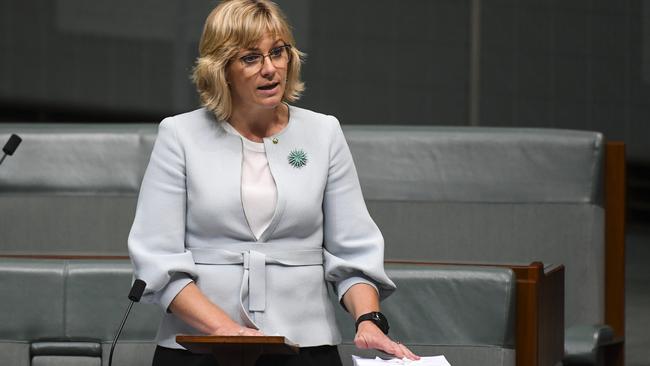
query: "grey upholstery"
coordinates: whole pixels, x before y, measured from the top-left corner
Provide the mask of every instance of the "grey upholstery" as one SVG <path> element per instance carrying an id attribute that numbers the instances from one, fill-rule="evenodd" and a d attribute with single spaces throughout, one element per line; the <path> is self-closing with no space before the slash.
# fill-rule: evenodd
<path id="1" fill-rule="evenodd" d="M 602 136 L 596 133 L 580 131 L 488 128 L 442 128 L 420 127 L 408 129 L 382 126 L 356 126 L 345 131 L 353 153 L 369 208 L 385 236 L 387 258 L 461 262 L 508 263 L 529 263 L 536 260 L 546 263 L 560 263 L 566 265 L 566 324 L 602 323 L 604 310 L 604 266 L 603 211 L 600 204 L 602 188 L 600 182 L 603 148 Z"/>
<path id="2" fill-rule="evenodd" d="M 353 153 L 366 199 L 386 201 L 484 202 L 582 202 L 595 202 L 599 199 L 600 181 L 594 178 L 601 173 L 602 138 L 600 134 L 582 131 L 542 129 L 421 127 L 385 126 L 348 126 L 344 131 Z"/>
<path id="3" fill-rule="evenodd" d="M 30 352 L 32 366 L 74 365 L 85 366 L 101 366 L 101 345 L 97 342 L 79 342 L 71 341 L 67 342 L 59 341 L 48 341 L 38 342 L 31 343 Z"/>
<path id="4" fill-rule="evenodd" d="M 0 356 L 3 365 L 29 365 L 31 360 L 31 365 L 95 365 L 106 364 L 106 355 L 129 301 L 127 296 L 131 283 L 132 274 L 130 262 L 126 260 L 59 260 L 0 258 L 0 290 L 4 295 L 0 307 Z M 130 349 L 133 353 L 129 357 L 119 356 L 122 360 L 121 365 L 138 365 L 150 363 L 153 349 L 153 342 L 161 314 L 158 306 L 139 304 L 134 307 L 116 350 Z"/>
<path id="5" fill-rule="evenodd" d="M 474 203 L 382 202 L 369 201 L 368 205 L 378 225 L 384 228 L 386 258 L 457 262 L 496 263 L 528 263 L 537 260 L 550 264 L 562 264 L 566 265 L 565 302 L 565 321 L 567 326 L 602 323 L 604 311 L 603 209 L 595 205 L 561 204 Z M 422 216 L 429 219 L 426 229 L 422 230 Z"/>
<path id="6" fill-rule="evenodd" d="M 128 302 L 126 298 L 131 282 L 131 266 L 129 260 L 55 260 L 0 258 L 0 277 L 3 291 L 11 291 L 0 305 L 1 322 L 6 325 L 0 335 L 0 353 L 4 365 L 105 365 L 112 340 Z M 490 365 L 514 365 L 515 289 L 515 277 L 509 269 L 484 267 L 427 265 L 387 265 L 387 271 L 402 290 L 384 302 L 383 310 L 391 320 L 391 335 L 410 345 L 423 354 L 435 354 L 444 353 L 455 366 L 472 365 L 478 360 Z M 116 365 L 135 365 L 150 364 L 155 345 L 153 341 L 161 314 L 158 307 L 138 303 L 134 308 L 117 346 L 114 361 Z M 369 354 L 356 349 L 352 343 L 354 333 L 352 318 L 337 305 L 337 322 L 346 340 L 340 349 L 345 364 L 351 364 L 350 354 Z M 49 287 L 51 291 L 40 294 L 41 286 Z M 30 311 L 15 311 L 29 305 Z M 38 312 L 43 312 L 42 318 L 33 319 Z M 332 294 L 332 302 L 338 299 Z M 62 304 L 58 308 L 51 304 Z M 43 322 L 45 315 L 49 321 Z"/>
<path id="7" fill-rule="evenodd" d="M 26 342 L 14 341 L 10 341 L 3 338 L 0 342 L 0 354 L 2 357 L 3 363 L 9 366 L 31 366 L 31 361 L 29 355 L 30 344 Z"/>
<path id="8" fill-rule="evenodd" d="M 66 317 L 66 331 L 76 337 L 85 338 L 98 338 L 102 340 L 112 340 L 115 334 L 116 328 L 119 323 L 128 303 L 127 295 L 131 286 L 132 271 L 130 262 L 122 260 L 108 261 L 104 260 L 67 261 L 67 278 L 65 298 L 66 304 L 66 312 L 71 315 Z M 152 340 L 155 336 L 155 332 L 160 318 L 160 313 L 152 309 L 149 305 L 139 304 L 132 309 L 132 314 L 121 335 L 120 339 L 124 341 Z"/>
<path id="9" fill-rule="evenodd" d="M 566 334 L 565 351 L 566 354 L 565 363 L 573 365 L 591 365 L 606 366 L 604 354 L 604 347 L 610 344 L 614 341 L 614 333 L 611 327 L 604 325 L 582 325 L 580 326 L 575 326 L 567 330 Z"/>
<path id="10" fill-rule="evenodd" d="M 393 338 L 414 347 L 422 354 L 429 355 L 444 354 L 453 366 L 457 366 L 482 364 L 491 365 L 514 365 L 515 357 L 514 347 L 515 329 L 515 278 L 511 270 L 502 268 L 432 265 L 392 265 L 386 267 L 387 273 L 400 289 L 382 303 L 382 311 L 390 320 L 391 326 L 390 333 Z M 354 347 L 354 322 L 348 313 L 337 307 L 337 322 L 342 333 L 343 341 L 340 351 L 344 365 L 351 365 L 351 354 L 374 356 L 381 353 L 370 351 L 360 351 Z"/>
<path id="11" fill-rule="evenodd" d="M 102 351 L 100 343 L 88 341 L 69 341 L 65 342 L 61 341 L 36 341 L 30 344 L 30 353 L 32 357 L 39 356 L 74 356 L 97 357 L 101 358 Z"/>
<path id="12" fill-rule="evenodd" d="M 118 193 L 124 192 L 134 193 L 138 190 L 155 138 L 157 126 L 153 124 L 131 124 L 115 125 L 93 124 L 73 125 L 3 124 L 0 131 L 0 140 L 5 141 L 11 131 L 20 135 L 24 139 L 14 156 L 3 163 L 3 188 L 11 191 L 20 192 L 87 193 L 89 192 Z M 30 167 L 24 167 L 25 162 Z"/>
<path id="13" fill-rule="evenodd" d="M 65 254 L 126 254 L 126 240 L 134 215 L 138 189 L 155 139 L 157 129 L 155 124 L 117 125 L 58 125 L 2 124 L 0 128 L 0 141 L 6 140 L 10 133 L 17 133 L 24 139 L 14 156 L 7 158 L 0 168 L 0 212 L 10 213 L 0 221 L 0 232 L 4 233 L 2 252 L 6 254 L 58 253 Z"/>
<path id="14" fill-rule="evenodd" d="M 32 358 L 31 366 L 101 366 L 101 359 L 96 357 L 80 356 L 36 356 Z"/>
<path id="15" fill-rule="evenodd" d="M 565 318 L 567 327 L 602 324 L 604 320 L 604 253 L 602 193 L 603 137 L 595 132 L 541 129 L 390 126 L 345 126 L 344 131 L 354 157 L 369 210 L 383 233 L 386 241 L 386 258 L 460 262 L 528 263 L 535 260 L 566 265 Z M 24 139 L 17 152 L 0 166 L 0 212 L 6 213 L 0 221 L 3 254 L 40 253 L 59 254 L 126 254 L 126 240 L 134 212 L 138 186 L 156 134 L 156 125 L 51 125 L 1 124 L 0 141 L 6 140 L 10 133 L 19 133 Z M 566 350 L 577 349 L 568 344 Z"/>
<path id="16" fill-rule="evenodd" d="M 54 339 L 61 336 L 64 332 L 64 319 L 61 315 L 64 311 L 63 295 L 64 287 L 64 269 L 60 261 L 46 260 L 37 262 L 17 259 L 18 260 L 0 261 L 0 292 L 5 300 L 0 302 L 0 339 L 16 341 L 28 341 L 33 339 L 46 338 Z"/>

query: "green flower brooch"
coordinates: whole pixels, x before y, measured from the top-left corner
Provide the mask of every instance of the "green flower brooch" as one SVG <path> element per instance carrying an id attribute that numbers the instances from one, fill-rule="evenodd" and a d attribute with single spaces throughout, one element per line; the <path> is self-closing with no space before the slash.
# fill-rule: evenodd
<path id="1" fill-rule="evenodd" d="M 290 165 L 291 165 L 295 168 L 301 168 L 306 165 L 308 160 L 307 158 L 307 154 L 301 149 L 294 149 L 289 153 L 288 157 L 288 161 Z"/>

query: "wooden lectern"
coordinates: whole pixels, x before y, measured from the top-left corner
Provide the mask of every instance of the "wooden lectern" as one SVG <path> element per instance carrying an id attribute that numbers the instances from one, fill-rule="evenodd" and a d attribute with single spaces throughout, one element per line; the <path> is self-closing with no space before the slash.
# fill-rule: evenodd
<path id="1" fill-rule="evenodd" d="M 248 366 L 254 366 L 259 357 L 266 354 L 287 355 L 298 354 L 299 350 L 298 345 L 292 343 L 282 336 L 202 336 L 176 335 L 176 342 L 192 352 L 202 354 L 213 354 L 220 366 L 231 366 L 235 365 Z"/>

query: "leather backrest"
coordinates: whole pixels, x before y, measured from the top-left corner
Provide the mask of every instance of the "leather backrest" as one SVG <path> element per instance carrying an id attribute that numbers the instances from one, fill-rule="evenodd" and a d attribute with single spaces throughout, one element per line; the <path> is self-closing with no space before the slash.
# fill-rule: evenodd
<path id="1" fill-rule="evenodd" d="M 584 131 L 519 128 L 405 126 L 344 126 L 344 132 L 353 154 L 366 199 L 386 201 L 440 202 L 526 203 L 599 203 L 601 199 L 601 176 L 603 148 L 603 138 L 600 133 Z"/>
<path id="2" fill-rule="evenodd" d="M 515 340 L 516 298 L 516 280 L 512 271 L 507 268 L 468 266 L 387 264 L 386 268 L 388 276 L 394 280 L 399 289 L 382 303 L 382 311 L 390 321 L 391 327 L 390 332 L 391 336 L 407 344 L 422 345 L 467 345 L 489 347 L 514 348 Z M 351 343 L 354 338 L 354 323 L 349 315 L 338 305 L 336 311 L 337 321 L 345 343 Z"/>
<path id="3" fill-rule="evenodd" d="M 352 152 L 369 209 L 386 239 L 386 259 L 414 259 L 431 261 L 521 263 L 540 262 L 566 265 L 566 325 L 602 322 L 604 317 L 604 215 L 602 203 L 603 136 L 596 132 L 544 129 L 514 128 L 403 126 L 343 126 Z M 138 188 L 156 133 L 156 124 L 110 125 L 22 125 L 0 124 L 0 140 L 4 141 L 12 132 L 20 133 L 24 140 L 18 151 L 0 167 L 0 212 L 11 212 L 0 221 L 0 230 L 4 235 L 3 253 L 126 254 L 126 240 L 134 212 Z"/>
<path id="4" fill-rule="evenodd" d="M 0 258 L 0 290 L 4 295 L 0 307 L 0 340 L 23 341 L 48 340 L 93 340 L 97 342 L 112 342 L 129 301 L 127 295 L 131 286 L 132 272 L 130 260 L 59 260 Z M 145 304 L 135 304 L 128 322 L 121 335 L 120 341 L 153 341 L 157 328 L 162 315 L 158 306 Z"/>
<path id="5" fill-rule="evenodd" d="M 61 261 L 55 260 L 41 260 L 37 261 L 18 259 L 1 259 L 0 264 L 0 292 L 2 296 L 0 303 L 0 340 L 22 341 L 43 338 L 55 338 L 64 335 L 64 295 L 65 271 Z"/>
<path id="6" fill-rule="evenodd" d="M 375 200 L 467 202 L 599 202 L 601 189 L 600 179 L 603 144 L 602 135 L 594 132 L 550 129 L 468 127 L 456 128 L 427 126 L 345 126 L 344 131 L 355 160 L 366 199 Z M 13 132 L 19 133 L 24 140 L 16 154 L 7 160 L 0 171 L 0 188 L 5 192 L 108 193 L 112 192 L 137 193 L 157 131 L 156 124 L 78 124 L 74 125 L 0 124 L 0 141 L 4 141 Z"/>

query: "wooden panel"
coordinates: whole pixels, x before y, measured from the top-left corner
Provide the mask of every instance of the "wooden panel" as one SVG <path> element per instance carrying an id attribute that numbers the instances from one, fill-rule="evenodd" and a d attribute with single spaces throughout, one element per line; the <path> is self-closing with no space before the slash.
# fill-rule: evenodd
<path id="1" fill-rule="evenodd" d="M 533 263 L 531 267 L 513 268 L 515 272 L 517 280 L 517 301 L 516 344 L 516 365 L 529 365 L 538 366 L 539 348 L 539 324 L 537 320 L 539 309 L 539 273 L 542 269 L 541 264 Z"/>
<path id="2" fill-rule="evenodd" d="M 608 361 L 607 365 L 624 366 L 625 310 L 625 226 L 626 190 L 625 144 L 621 142 L 608 142 L 606 146 L 604 183 L 605 195 L 605 323 L 612 327 L 616 338 L 620 341 L 605 348 L 605 357 Z"/>
<path id="3" fill-rule="evenodd" d="M 564 323 L 564 302 L 565 296 L 564 292 L 565 276 L 564 266 L 558 266 L 547 272 L 541 274 L 543 280 L 540 283 L 539 303 L 538 324 L 539 333 L 538 340 L 538 355 L 539 365 L 556 365 L 558 361 L 563 359 L 564 355 Z"/>

